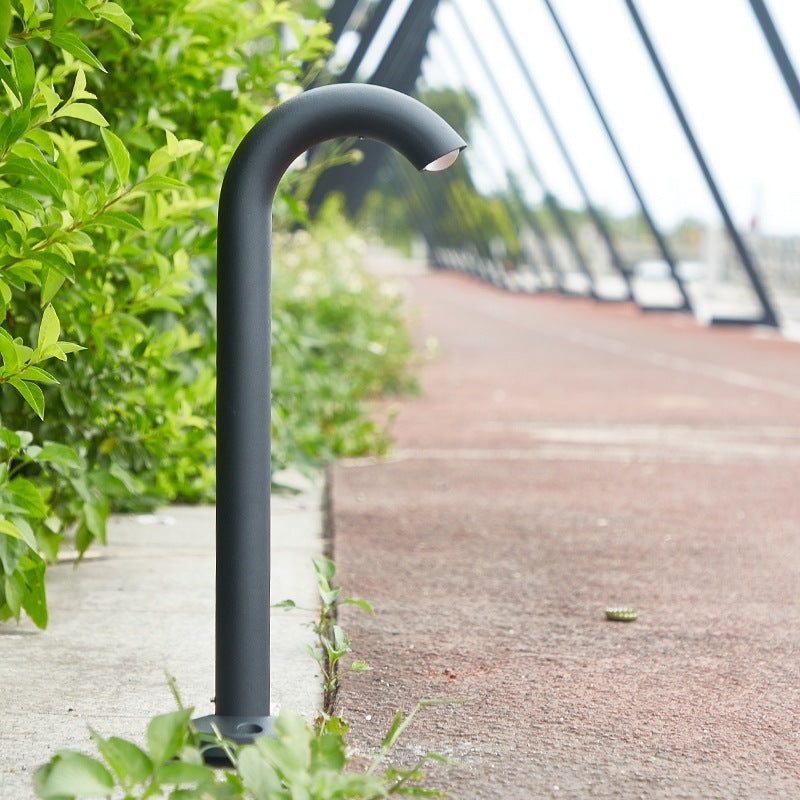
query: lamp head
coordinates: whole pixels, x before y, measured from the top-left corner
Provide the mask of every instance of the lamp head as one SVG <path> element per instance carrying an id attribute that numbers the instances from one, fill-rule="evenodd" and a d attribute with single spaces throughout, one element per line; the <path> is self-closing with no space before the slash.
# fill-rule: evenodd
<path id="1" fill-rule="evenodd" d="M 442 171 L 450 167 L 457 159 L 463 147 L 454 149 L 450 152 L 443 155 L 426 165 L 423 169 L 423 171 L 432 172 Z"/>
<path id="2" fill-rule="evenodd" d="M 292 162 L 306 150 L 326 140 L 344 137 L 359 137 L 380 141 L 396 149 L 420 171 L 438 171 L 449 167 L 466 145 L 460 135 L 434 111 L 408 95 L 383 87 L 367 84 L 335 84 L 305 91 L 275 107 L 249 132 L 235 152 L 226 174 L 226 182 L 259 182 L 269 194 L 277 188 L 277 182 Z"/>

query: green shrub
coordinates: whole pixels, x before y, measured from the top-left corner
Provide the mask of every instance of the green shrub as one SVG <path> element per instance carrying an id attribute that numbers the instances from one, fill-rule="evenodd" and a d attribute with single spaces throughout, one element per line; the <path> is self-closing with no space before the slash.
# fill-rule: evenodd
<path id="1" fill-rule="evenodd" d="M 385 394 L 414 391 L 416 384 L 408 369 L 413 348 L 402 321 L 401 297 L 390 287 L 362 269 L 364 242 L 351 230 L 346 236 L 347 226 L 340 214 L 340 205 L 332 198 L 322 209 L 312 232 L 278 233 L 275 239 L 273 342 L 273 459 L 277 468 L 328 459 L 336 455 L 354 456 L 385 452 L 390 440 L 384 428 L 367 413 L 364 400 Z"/>
<path id="2" fill-rule="evenodd" d="M 23 610 L 41 627 L 47 620 L 42 581 L 46 564 L 68 532 L 81 554 L 95 540 L 105 541 L 105 522 L 111 510 L 143 508 L 168 500 L 213 500 L 214 477 L 216 200 L 222 175 L 238 140 L 282 95 L 300 90 L 304 67 L 329 50 L 325 24 L 304 19 L 286 1 L 166 0 L 122 6 L 105 0 L 13 0 L 9 19 L 0 16 L 0 81 L 4 86 L 0 132 L 0 300 L 6 313 L 0 324 L 0 448 L 0 619 L 18 618 Z M 404 380 L 405 351 L 392 303 L 375 304 L 379 289 L 366 289 L 368 310 L 348 291 L 340 269 L 354 270 L 351 251 L 339 249 L 333 229 L 322 227 L 327 259 L 347 263 L 314 267 L 330 272 L 305 301 L 278 290 L 275 314 L 279 331 L 276 356 L 276 465 L 381 446 L 381 433 L 365 416 L 358 396 Z M 383 358 L 385 380 L 369 382 L 364 373 L 378 362 L 369 343 L 388 348 L 372 325 L 400 344 L 400 355 Z M 291 196 L 291 174 L 276 205 L 276 228 L 289 227 L 303 211 Z M 328 386 L 329 358 L 352 373 L 351 386 Z M 281 240 L 288 254 L 304 238 L 301 233 Z M 333 306 L 347 300 L 349 312 L 333 318 Z M 360 336 L 348 350 L 345 328 Z M 341 326 L 326 332 L 327 321 Z"/>
<path id="3" fill-rule="evenodd" d="M 102 33 L 104 20 L 128 32 L 131 22 L 117 5 L 60 2 L 55 8 L 25 0 L 13 5 L 0 58 L 0 78 L 5 85 L 5 115 L 0 131 L 0 292 L 4 314 L 0 334 L 1 380 L 14 390 L 0 393 L 0 410 L 5 461 L 0 481 L 0 509 L 3 516 L 0 552 L 0 618 L 17 617 L 23 608 L 40 627 L 47 619 L 43 585 L 44 558 L 53 558 L 65 530 L 72 528 L 81 551 L 95 538 L 103 540 L 112 498 L 140 490 L 129 463 L 100 458 L 111 427 L 98 436 L 98 421 L 91 416 L 93 394 L 111 374 L 116 389 L 126 380 L 126 364 L 157 335 L 143 318 L 185 290 L 181 260 L 151 250 L 156 231 L 153 209 L 185 187 L 173 174 L 176 161 L 201 148 L 201 143 L 162 133 L 162 143 L 137 162 L 99 109 L 88 79 L 103 67 L 71 27 L 79 23 Z M 107 417 L 124 415 L 111 392 L 105 398 Z M 61 342 L 61 319 L 68 321 L 69 337 L 82 343 Z M 39 365 L 48 360 L 48 372 Z"/>

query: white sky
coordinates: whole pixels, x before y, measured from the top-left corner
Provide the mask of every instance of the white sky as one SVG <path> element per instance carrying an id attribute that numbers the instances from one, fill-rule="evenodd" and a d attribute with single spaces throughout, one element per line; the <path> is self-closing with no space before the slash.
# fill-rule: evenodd
<path id="1" fill-rule="evenodd" d="M 747 0 L 638 0 L 637 6 L 735 222 L 745 227 L 755 215 L 761 231 L 800 236 L 800 118 Z M 689 215 L 713 222 L 719 219 L 713 201 L 622 0 L 552 0 L 649 207 L 660 224 L 668 228 Z M 496 0 L 595 205 L 621 215 L 639 210 L 634 197 L 542 0 Z M 479 96 L 485 129 L 469 132 L 471 166 L 480 189 L 495 188 L 501 168 L 497 149 L 525 183 L 533 200 L 540 196 L 515 137 L 450 5 L 453 0 L 443 1 L 437 16 L 437 27 L 455 50 L 465 74 L 457 73 L 443 44 L 432 37 L 424 74 L 429 85 L 466 85 Z M 582 207 L 580 195 L 485 0 L 455 0 L 483 47 L 550 189 L 568 206 Z M 796 69 L 800 66 L 800 0 L 765 0 Z M 409 0 L 396 0 L 368 56 L 364 72 L 369 72 Z"/>

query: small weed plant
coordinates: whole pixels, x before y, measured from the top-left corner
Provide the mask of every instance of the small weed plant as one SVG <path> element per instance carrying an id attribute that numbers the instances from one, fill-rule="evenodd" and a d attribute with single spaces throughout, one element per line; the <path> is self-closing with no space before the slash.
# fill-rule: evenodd
<path id="1" fill-rule="evenodd" d="M 311 655 L 318 661 L 323 674 L 323 709 L 328 713 L 332 712 L 341 679 L 347 673 L 368 671 L 372 668 L 363 659 L 352 659 L 346 667 L 342 667 L 342 659 L 352 653 L 349 636 L 337 622 L 336 609 L 339 602 L 359 607 L 368 613 L 373 613 L 373 606 L 366 599 L 341 595 L 342 587 L 333 583 L 336 569 L 334 562 L 328 558 L 318 558 L 313 561 L 321 604 L 319 619 L 314 627 L 318 638 L 319 648 L 311 651 Z"/>
<path id="2" fill-rule="evenodd" d="M 98 758 L 74 751 L 61 751 L 34 774 L 34 789 L 41 800 L 77 800 L 81 798 L 122 798 L 129 800 L 164 798 L 171 800 L 334 800 L 382 798 L 394 794 L 410 797 L 444 796 L 442 792 L 420 786 L 426 762 L 447 760 L 435 753 L 428 753 L 408 769 L 387 765 L 388 756 L 401 735 L 420 710 L 439 701 L 420 701 L 408 714 L 398 710 L 380 747 L 365 769 L 355 772 L 346 751 L 347 724 L 339 717 L 324 717 L 311 726 L 300 716 L 283 711 L 276 720 L 274 736 L 265 736 L 248 745 L 237 746 L 230 742 L 215 740 L 214 745 L 223 747 L 233 768 L 222 770 L 204 764 L 202 751 L 206 741 L 191 727 L 192 708 L 184 708 L 152 718 L 147 728 L 145 748 L 121 737 L 104 738 L 92 729 L 91 735 L 99 754 Z"/>
<path id="3" fill-rule="evenodd" d="M 314 559 L 321 601 L 319 618 L 314 627 L 321 650 L 311 653 L 322 667 L 326 710 L 311 724 L 296 714 L 282 710 L 275 722 L 274 735 L 262 737 L 245 746 L 197 732 L 192 725 L 193 709 L 183 707 L 173 678 L 167 678 L 179 709 L 153 718 L 147 726 L 144 747 L 118 737 L 105 738 L 89 728 L 98 756 L 67 750 L 58 753 L 34 774 L 34 790 L 40 800 L 79 800 L 83 798 L 202 800 L 376 800 L 393 795 L 408 797 L 438 797 L 445 793 L 422 785 L 429 762 L 450 763 L 445 757 L 433 752 L 426 753 L 409 767 L 388 764 L 393 748 L 418 713 L 427 707 L 454 702 L 450 700 L 421 700 L 408 712 L 397 710 L 377 752 L 369 760 L 349 758 L 346 738 L 348 723 L 330 712 L 342 675 L 370 668 L 363 661 L 353 660 L 345 670 L 340 667 L 341 659 L 352 652 L 348 636 L 335 621 L 336 602 L 352 603 L 371 613 L 373 608 L 365 599 L 341 596 L 341 587 L 333 584 L 335 565 L 329 558 Z M 223 770 L 204 763 L 203 750 L 209 747 L 223 750 L 232 768 Z M 286 608 L 297 607 L 288 599 L 277 605 Z"/>

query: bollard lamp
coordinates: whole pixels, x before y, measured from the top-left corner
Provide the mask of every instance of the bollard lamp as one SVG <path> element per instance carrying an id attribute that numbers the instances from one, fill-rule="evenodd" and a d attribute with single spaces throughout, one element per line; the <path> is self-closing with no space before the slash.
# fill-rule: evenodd
<path id="1" fill-rule="evenodd" d="M 466 145 L 459 135 L 433 111 L 411 97 L 386 88 L 363 84 L 341 84 L 311 89 L 277 106 L 252 128 L 234 153 L 223 180 L 218 211 L 218 266 L 216 588 L 215 714 L 194 720 L 201 733 L 216 729 L 225 737 L 242 744 L 271 731 L 269 667 L 270 579 L 270 476 L 271 220 L 273 199 L 280 179 L 293 161 L 312 146 L 332 138 L 354 136 L 378 140 L 395 148 L 419 170 L 437 171 L 449 167 Z M 220 757 L 218 748 L 206 757 Z"/>

